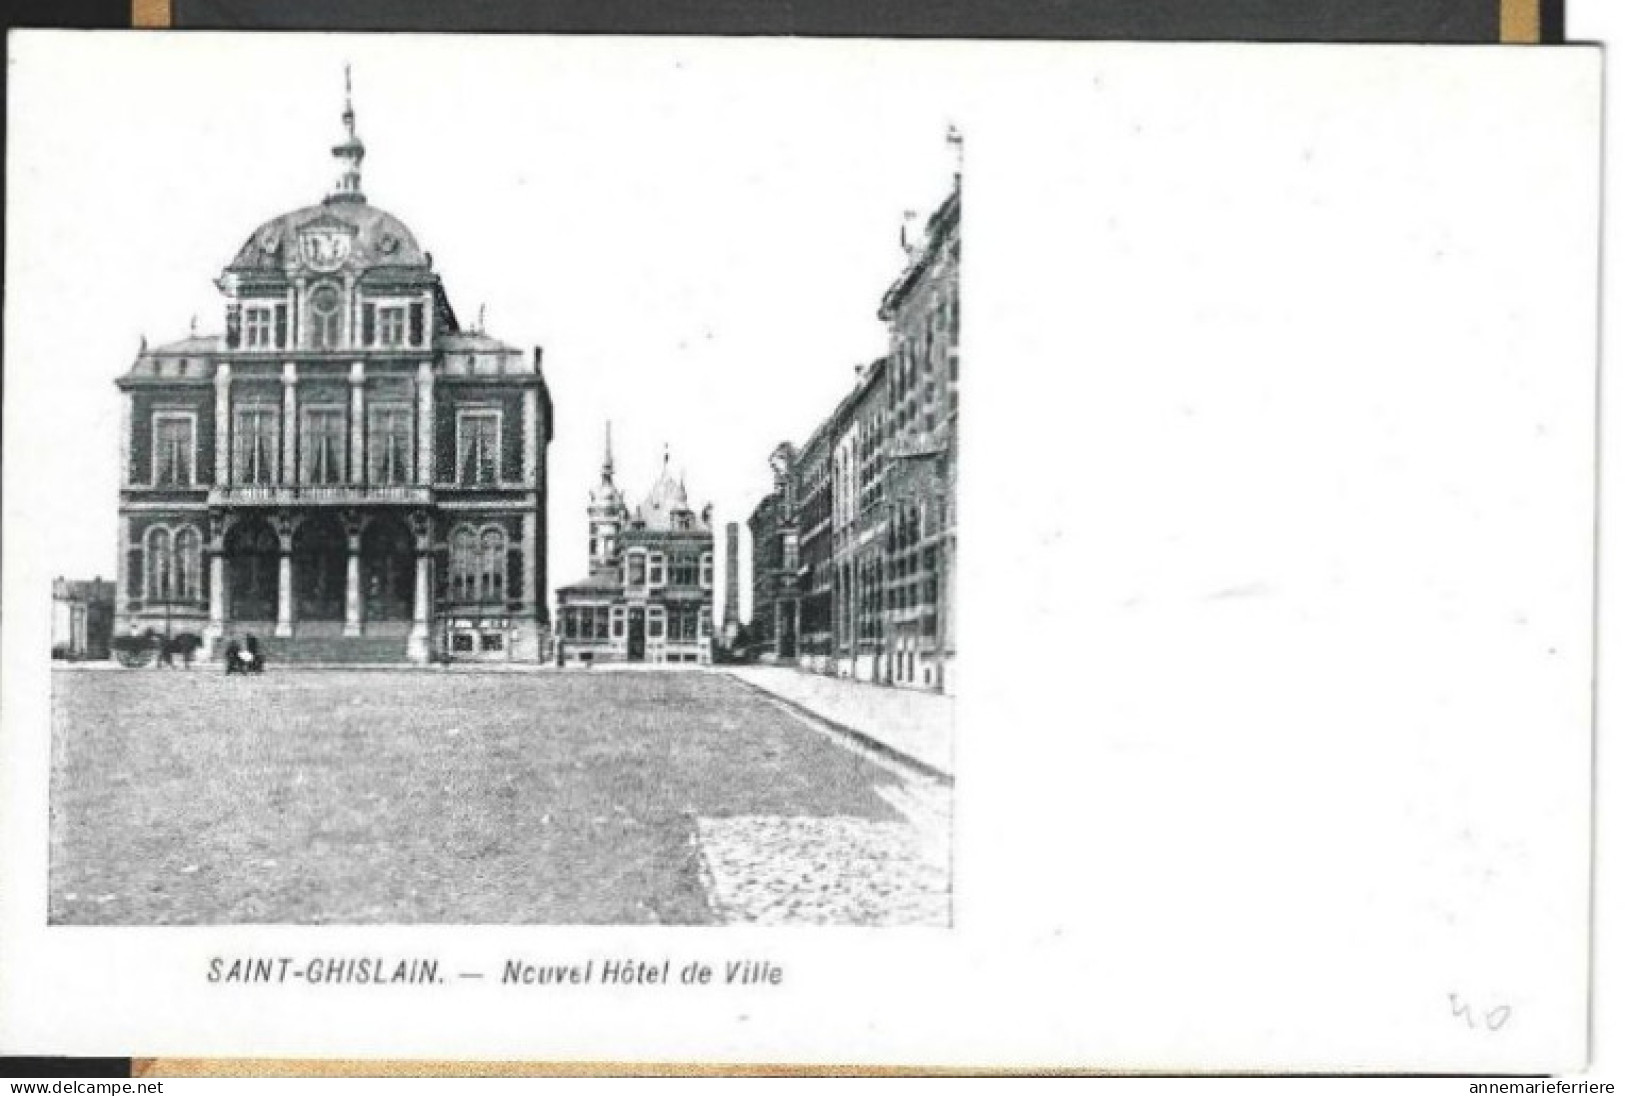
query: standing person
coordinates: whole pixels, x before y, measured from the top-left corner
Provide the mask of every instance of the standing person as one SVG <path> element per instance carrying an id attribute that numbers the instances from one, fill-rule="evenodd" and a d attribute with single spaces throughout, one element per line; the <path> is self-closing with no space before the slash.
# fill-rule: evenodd
<path id="1" fill-rule="evenodd" d="M 235 638 L 227 646 L 225 650 L 225 673 L 229 675 L 242 673 L 243 669 L 240 659 L 241 655 L 241 649 Z"/>
<path id="2" fill-rule="evenodd" d="M 247 658 L 247 670 L 251 673 L 263 673 L 264 663 L 258 639 L 253 634 L 249 634 L 246 640 Z"/>

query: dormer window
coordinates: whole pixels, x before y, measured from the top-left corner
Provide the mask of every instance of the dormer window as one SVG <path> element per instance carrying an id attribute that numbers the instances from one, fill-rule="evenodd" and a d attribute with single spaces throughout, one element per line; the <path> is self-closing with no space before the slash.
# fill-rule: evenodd
<path id="1" fill-rule="evenodd" d="M 406 344 L 407 326 L 407 310 L 404 305 L 381 306 L 378 310 L 378 345 L 385 347 L 399 347 Z"/>
<path id="2" fill-rule="evenodd" d="M 266 349 L 274 347 L 274 308 L 270 306 L 250 306 L 245 309 L 243 332 L 243 344 L 246 349 Z"/>

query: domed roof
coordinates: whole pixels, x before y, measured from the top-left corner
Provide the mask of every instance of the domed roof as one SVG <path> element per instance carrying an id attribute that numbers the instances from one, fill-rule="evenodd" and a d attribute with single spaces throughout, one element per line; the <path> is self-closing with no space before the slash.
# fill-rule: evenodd
<path id="1" fill-rule="evenodd" d="M 301 265 L 325 272 L 345 267 L 353 270 L 380 267 L 428 267 L 428 260 L 411 231 L 396 216 L 362 201 L 330 200 L 277 216 L 258 227 L 241 247 L 228 269 L 280 271 Z"/>

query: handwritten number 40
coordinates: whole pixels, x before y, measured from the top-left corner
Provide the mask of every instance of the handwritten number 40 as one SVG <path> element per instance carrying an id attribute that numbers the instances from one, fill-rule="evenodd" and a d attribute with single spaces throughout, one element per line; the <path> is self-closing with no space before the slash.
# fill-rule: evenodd
<path id="1" fill-rule="evenodd" d="M 1472 1004 L 1461 1001 L 1456 994 L 1451 994 L 1449 999 L 1453 1016 L 1463 1018 L 1469 1028 L 1476 1028 L 1481 1025 L 1492 1032 L 1499 1031 L 1511 1017 L 1511 1007 L 1505 1004 L 1497 1006 L 1481 1014 L 1475 1014 Z"/>

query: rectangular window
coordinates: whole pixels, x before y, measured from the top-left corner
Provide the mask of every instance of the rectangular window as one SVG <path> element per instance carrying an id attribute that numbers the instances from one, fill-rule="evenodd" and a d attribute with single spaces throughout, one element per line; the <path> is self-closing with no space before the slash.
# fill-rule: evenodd
<path id="1" fill-rule="evenodd" d="M 236 408 L 233 453 L 233 482 L 240 485 L 268 485 L 277 481 L 277 447 L 280 413 L 274 406 L 257 406 L 249 405 Z"/>
<path id="2" fill-rule="evenodd" d="M 711 553 L 706 553 L 701 556 L 700 579 L 700 586 L 708 588 L 714 584 L 714 574 L 713 557 Z"/>
<path id="3" fill-rule="evenodd" d="M 605 640 L 609 639 L 610 623 L 610 611 L 608 606 L 602 606 L 595 609 L 594 616 L 594 635 L 596 639 Z"/>
<path id="4" fill-rule="evenodd" d="M 378 345 L 385 347 L 399 347 L 406 344 L 407 318 L 405 305 L 379 306 L 378 313 Z"/>
<path id="5" fill-rule="evenodd" d="M 672 638 L 678 641 L 695 641 L 698 634 L 698 612 L 693 610 L 677 610 L 672 618 Z"/>
<path id="6" fill-rule="evenodd" d="M 413 477 L 412 456 L 412 437 L 413 415 L 411 407 L 403 405 L 373 405 L 369 409 L 368 468 L 368 482 L 377 485 L 400 485 L 410 483 Z"/>
<path id="7" fill-rule="evenodd" d="M 652 588 L 665 585 L 665 556 L 660 553 L 653 553 L 650 558 L 649 565 L 649 584 Z"/>
<path id="8" fill-rule="evenodd" d="M 623 638 L 625 633 L 625 619 L 623 611 L 617 609 L 612 617 L 612 634 L 614 638 L 619 639 Z"/>
<path id="9" fill-rule="evenodd" d="M 500 412 L 495 410 L 485 411 L 461 411 L 457 415 L 458 482 L 470 485 L 493 485 L 497 482 L 498 460 L 500 449 Z"/>
<path id="10" fill-rule="evenodd" d="M 628 574 L 627 581 L 629 586 L 636 587 L 641 587 L 645 585 L 646 578 L 645 571 L 645 558 L 643 552 L 633 552 L 628 554 Z"/>
<path id="11" fill-rule="evenodd" d="M 420 346 L 425 344 L 425 311 L 423 302 L 419 301 L 413 303 L 410 307 L 410 341 L 412 346 Z"/>
<path id="12" fill-rule="evenodd" d="M 243 330 L 245 349 L 269 349 L 273 347 L 274 321 L 274 309 L 270 306 L 248 306 L 245 311 L 245 318 Z"/>
<path id="13" fill-rule="evenodd" d="M 191 486 L 194 482 L 194 417 L 190 414 L 171 414 L 157 413 L 153 421 L 154 449 L 154 484 L 158 486 Z"/>
<path id="14" fill-rule="evenodd" d="M 481 650 L 487 652 L 495 652 L 503 650 L 503 636 L 499 633 L 482 633 L 480 643 Z"/>
<path id="15" fill-rule="evenodd" d="M 467 633 L 458 633 L 453 635 L 452 640 L 452 647 L 455 652 L 464 653 L 472 652 L 474 648 L 473 636 Z"/>
<path id="16" fill-rule="evenodd" d="M 671 585 L 681 587 L 687 587 L 698 586 L 700 579 L 699 563 L 693 556 L 683 555 L 673 556 L 671 563 Z"/>
<path id="17" fill-rule="evenodd" d="M 665 637 L 665 615 L 661 613 L 652 611 L 648 620 L 648 634 L 651 639 L 660 639 Z"/>
<path id="18" fill-rule="evenodd" d="M 306 484 L 317 485 L 341 484 L 345 478 L 345 411 L 341 408 L 307 408 L 304 413 L 301 441 L 301 481 Z"/>

